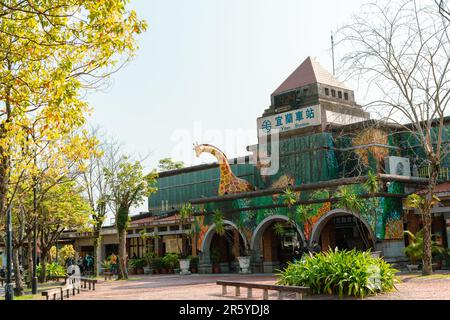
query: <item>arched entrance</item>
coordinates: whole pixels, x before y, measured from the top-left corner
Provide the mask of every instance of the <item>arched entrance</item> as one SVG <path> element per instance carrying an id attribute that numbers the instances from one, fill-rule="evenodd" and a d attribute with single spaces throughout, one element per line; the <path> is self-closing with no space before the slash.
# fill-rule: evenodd
<path id="1" fill-rule="evenodd" d="M 282 268 L 286 265 L 288 261 L 292 261 L 296 259 L 300 259 L 306 243 L 304 235 L 302 231 L 296 223 L 293 227 L 286 216 L 278 215 L 274 215 L 268 217 L 261 222 L 255 230 L 251 242 L 251 248 L 253 252 L 253 258 L 255 271 L 271 273 L 278 269 Z"/>
<path id="2" fill-rule="evenodd" d="M 320 218 L 314 226 L 311 235 L 309 245 L 313 247 L 316 242 L 320 245 L 322 251 L 335 248 L 344 249 L 352 249 L 363 250 L 363 251 L 374 248 L 375 239 L 371 228 L 367 221 L 358 215 L 344 210 L 337 209 L 329 212 Z"/>
<path id="3" fill-rule="evenodd" d="M 217 234 L 215 224 L 211 225 L 206 233 L 202 242 L 201 248 L 199 268 L 199 273 L 209 273 L 216 271 L 223 273 L 235 272 L 239 272 L 239 264 L 236 258 L 239 256 L 240 248 L 243 248 L 247 246 L 247 242 L 245 236 L 241 233 L 233 222 L 226 220 L 224 221 L 225 229 L 224 234 Z"/>

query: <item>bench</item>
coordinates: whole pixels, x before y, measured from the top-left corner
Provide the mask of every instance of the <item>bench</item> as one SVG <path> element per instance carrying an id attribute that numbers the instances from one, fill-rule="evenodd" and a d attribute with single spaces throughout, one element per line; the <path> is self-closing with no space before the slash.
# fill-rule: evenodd
<path id="1" fill-rule="evenodd" d="M 72 283 L 74 284 L 69 284 L 65 286 L 61 289 L 63 293 L 65 293 L 67 298 L 69 298 L 71 293 L 74 296 L 77 292 L 79 295 L 80 291 L 80 287 L 79 283 Z"/>
<path id="2" fill-rule="evenodd" d="M 235 287 L 235 295 L 240 297 L 240 288 L 247 288 L 247 298 L 253 298 L 253 289 L 259 289 L 263 290 L 263 300 L 269 300 L 269 290 L 278 292 L 278 299 L 283 300 L 285 293 L 288 292 L 295 293 L 297 300 L 303 300 L 303 295 L 310 294 L 310 288 L 308 287 L 291 286 L 277 285 L 266 284 L 250 283 L 243 282 L 225 281 L 220 281 L 220 280 L 215 283 L 222 286 L 222 295 L 227 295 L 227 286 Z"/>
<path id="3" fill-rule="evenodd" d="M 95 290 L 95 286 L 97 282 L 97 279 L 94 279 L 82 277 L 80 279 L 82 288 L 86 289 L 88 285 L 88 288 L 90 291 L 92 287 L 92 290 Z"/>
<path id="4" fill-rule="evenodd" d="M 47 290 L 41 292 L 42 296 L 45 296 L 47 301 L 51 297 L 53 297 L 53 300 L 56 300 L 56 298 L 59 294 L 61 300 L 63 300 L 63 288 L 61 287 L 55 287 L 55 288 Z"/>
<path id="5" fill-rule="evenodd" d="M 105 281 L 108 280 L 112 280 L 113 273 L 111 272 L 105 272 L 103 273 Z"/>

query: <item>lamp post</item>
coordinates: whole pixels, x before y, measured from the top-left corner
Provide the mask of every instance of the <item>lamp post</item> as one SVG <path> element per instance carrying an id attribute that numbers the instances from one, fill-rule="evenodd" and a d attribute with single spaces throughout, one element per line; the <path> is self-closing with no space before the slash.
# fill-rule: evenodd
<path id="1" fill-rule="evenodd" d="M 33 241 L 33 257 L 32 278 L 32 294 L 37 294 L 37 273 L 36 271 L 37 267 L 37 232 L 38 234 L 37 225 L 38 225 L 37 220 L 37 189 L 36 180 L 35 178 L 33 189 L 33 204 L 34 220 Z M 35 154 L 34 161 L 36 165 L 36 152 Z"/>
<path id="2" fill-rule="evenodd" d="M 12 209 L 8 208 L 6 214 L 6 231 L 7 229 L 6 236 L 6 261 L 7 265 L 6 272 L 5 297 L 5 300 L 13 300 L 14 295 L 13 291 L 12 276 L 12 270 L 11 266 L 12 258 L 12 231 L 11 214 L 11 210 Z M 19 274 L 15 276 L 20 276 Z"/>

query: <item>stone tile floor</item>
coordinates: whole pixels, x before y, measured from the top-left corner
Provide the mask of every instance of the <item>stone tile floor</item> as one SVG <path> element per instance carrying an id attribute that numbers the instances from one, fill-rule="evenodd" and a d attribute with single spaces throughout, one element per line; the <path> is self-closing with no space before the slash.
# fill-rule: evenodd
<path id="1" fill-rule="evenodd" d="M 218 280 L 243 281 L 273 284 L 276 280 L 276 276 L 264 274 L 246 275 L 229 274 L 213 275 L 201 275 L 195 274 L 190 276 L 168 275 L 133 275 L 129 281 L 99 281 L 95 291 L 84 291 L 80 294 L 70 298 L 70 300 L 112 300 L 116 299 L 123 300 L 215 300 L 246 299 L 246 289 L 241 289 L 241 297 L 235 297 L 232 288 L 227 289 L 229 293 L 226 297 L 221 295 L 221 286 L 214 284 Z M 370 300 L 376 300 L 443 299 L 450 300 L 450 272 L 446 271 L 427 277 L 421 277 L 419 273 L 398 275 L 402 283 L 397 284 L 398 291 L 366 298 Z M 306 299 L 339 299 L 334 296 L 312 296 Z M 253 295 L 256 300 L 262 299 L 262 290 L 253 290 Z M 272 292 L 269 299 L 276 299 L 276 293 Z M 291 300 L 294 296 L 287 296 Z"/>

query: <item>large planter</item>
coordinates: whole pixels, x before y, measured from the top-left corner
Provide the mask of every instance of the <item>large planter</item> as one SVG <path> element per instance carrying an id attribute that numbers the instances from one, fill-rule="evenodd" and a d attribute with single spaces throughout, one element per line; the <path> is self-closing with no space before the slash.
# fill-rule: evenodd
<path id="1" fill-rule="evenodd" d="M 144 274 L 148 275 L 149 274 L 153 274 L 153 268 L 149 267 L 145 267 L 143 268 Z"/>
<path id="2" fill-rule="evenodd" d="M 250 256 L 240 256 L 242 257 L 237 257 L 237 258 L 239 262 L 240 271 L 239 273 L 243 274 L 247 274 L 251 273 L 250 268 Z"/>
<path id="3" fill-rule="evenodd" d="M 371 253 L 371 256 L 374 258 L 380 258 L 381 256 L 381 251 L 375 251 Z"/>
<path id="4" fill-rule="evenodd" d="M 419 265 L 417 264 L 408 264 L 407 267 L 408 271 L 411 272 L 418 271 L 419 269 Z"/>
<path id="5" fill-rule="evenodd" d="M 188 259 L 181 259 L 179 260 L 180 270 L 180 275 L 188 275 L 192 273 L 189 271 L 190 265 L 190 260 Z"/>

